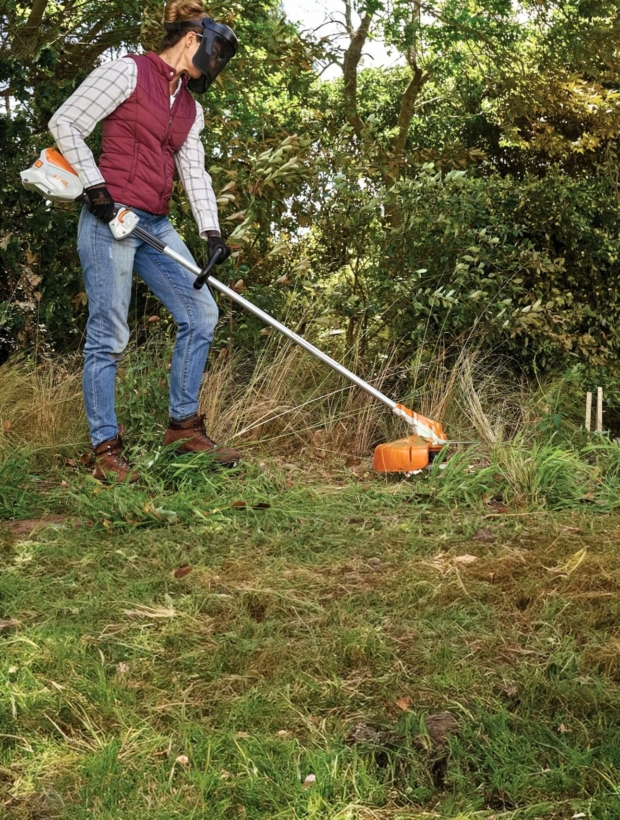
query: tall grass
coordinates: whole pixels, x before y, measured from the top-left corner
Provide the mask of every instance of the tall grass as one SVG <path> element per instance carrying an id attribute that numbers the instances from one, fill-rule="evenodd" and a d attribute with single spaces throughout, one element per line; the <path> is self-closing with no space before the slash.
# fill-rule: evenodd
<path id="1" fill-rule="evenodd" d="M 209 430 L 217 438 L 252 446 L 259 442 L 262 450 L 278 454 L 297 452 L 308 446 L 338 453 L 365 455 L 376 442 L 406 435 L 408 431 L 383 405 L 290 342 L 274 337 L 252 361 L 234 355 L 213 361 L 205 377 L 200 398 L 202 412 L 206 413 Z M 348 366 L 379 389 L 430 416 L 444 420 L 452 438 L 496 441 L 511 437 L 524 422 L 532 407 L 526 407 L 525 386 L 516 387 L 476 355 L 463 353 L 457 366 L 448 367 L 444 355 L 424 371 L 406 372 L 388 356 L 365 364 L 352 352 L 347 361 Z M 63 360 L 47 360 L 35 367 L 18 359 L 1 366 L 0 420 L 10 425 L 10 437 L 4 436 L 0 445 L 27 444 L 36 449 L 89 446 L 81 392 L 81 356 Z M 130 348 L 120 365 L 117 383 L 117 413 L 131 439 L 151 443 L 162 431 L 167 419 L 167 383 L 172 344 L 167 337 L 154 334 L 144 346 Z"/>
<path id="2" fill-rule="evenodd" d="M 531 507 L 554 510 L 570 509 L 595 498 L 591 488 L 601 489 L 597 468 L 585 462 L 579 451 L 553 443 L 527 443 L 520 434 L 514 441 L 495 445 L 486 453 L 475 447 L 458 453 L 449 460 L 437 483 L 436 498 L 447 504 L 470 503 L 489 500 L 518 507 Z M 606 492 L 607 503 L 612 500 Z"/>
<path id="3" fill-rule="evenodd" d="M 351 354 L 348 365 L 378 388 L 429 416 L 443 421 L 450 439 L 475 444 L 475 449 L 451 448 L 445 470 L 434 469 L 435 496 L 444 503 L 473 503 L 495 496 L 508 504 L 560 509 L 582 503 L 594 487 L 602 492 L 605 506 L 614 505 L 620 478 L 620 457 L 614 444 L 587 445 L 582 454 L 574 443 L 580 409 L 574 393 L 561 378 L 534 385 L 508 378 L 505 366 L 463 349 L 455 365 L 448 366 L 445 352 L 431 362 L 415 360 L 407 371 L 388 355 L 368 366 Z M 328 465 L 333 458 L 368 457 L 376 443 L 405 436 L 409 432 L 384 406 L 291 343 L 274 337 L 252 360 L 238 356 L 214 357 L 203 384 L 199 400 L 213 438 L 234 443 L 250 454 L 287 458 L 303 455 Z M 81 393 L 81 357 L 44 361 L 35 367 L 21 359 L 0 366 L 0 462 L 24 446 L 35 456 L 38 469 L 90 449 Z M 154 332 L 145 345 L 130 348 L 120 366 L 117 382 L 117 412 L 136 455 L 146 455 L 159 448 L 168 417 L 168 382 L 171 341 L 165 334 Z M 546 429 L 547 419 L 562 416 L 563 431 Z"/>
<path id="4" fill-rule="evenodd" d="M 86 426 L 81 389 L 81 374 L 78 361 L 70 359 L 46 361 L 34 368 L 27 360 L 16 359 L 0 366 L 0 429 L 4 434 L 0 440 L 0 451 L 19 445 L 28 444 L 40 449 L 74 446 L 84 441 Z"/>

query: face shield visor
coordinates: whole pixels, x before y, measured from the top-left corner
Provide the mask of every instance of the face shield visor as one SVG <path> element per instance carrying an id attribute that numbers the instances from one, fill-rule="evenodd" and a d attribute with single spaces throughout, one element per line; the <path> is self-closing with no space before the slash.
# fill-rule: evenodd
<path id="1" fill-rule="evenodd" d="M 230 60 L 236 54 L 238 47 L 238 41 L 234 32 L 230 27 L 215 22 L 209 16 L 200 20 L 186 21 L 175 23 L 164 23 L 164 29 L 170 31 L 188 29 L 199 26 L 202 28 L 202 33 L 197 35 L 200 39 L 200 44 L 193 58 L 193 64 L 201 72 L 202 76 L 196 79 L 190 78 L 187 88 L 196 93 L 204 93 L 212 84 Z"/>

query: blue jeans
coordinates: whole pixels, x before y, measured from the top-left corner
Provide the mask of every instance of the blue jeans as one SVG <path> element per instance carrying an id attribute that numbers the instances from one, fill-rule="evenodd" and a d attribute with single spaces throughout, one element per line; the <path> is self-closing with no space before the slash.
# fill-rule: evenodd
<path id="1" fill-rule="evenodd" d="M 108 226 L 83 207 L 78 224 L 78 249 L 89 307 L 83 378 L 83 390 L 87 417 L 93 447 L 118 435 L 118 427 L 115 411 L 115 379 L 119 360 L 128 343 L 130 332 L 127 322 L 131 296 L 133 269 L 168 309 L 177 324 L 177 334 L 171 367 L 169 391 L 169 411 L 172 418 L 178 420 L 192 415 L 198 411 L 198 398 L 209 349 L 218 319 L 218 309 L 207 287 L 198 291 L 193 289 L 194 275 L 176 262 L 131 235 L 120 241 L 114 239 Z M 167 245 L 193 262 L 191 254 L 166 216 L 158 216 L 133 208 L 140 218 L 140 226 L 164 241 Z"/>

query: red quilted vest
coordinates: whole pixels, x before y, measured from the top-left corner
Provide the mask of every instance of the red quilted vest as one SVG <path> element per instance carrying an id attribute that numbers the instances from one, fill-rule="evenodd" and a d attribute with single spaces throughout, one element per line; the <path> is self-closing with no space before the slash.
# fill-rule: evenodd
<path id="1" fill-rule="evenodd" d="M 143 55 L 129 55 L 137 64 L 137 85 L 130 97 L 103 120 L 102 149 L 99 167 L 110 193 L 116 202 L 160 215 L 168 214 L 175 170 L 174 155 L 184 143 L 196 117 L 196 104 L 187 87 L 188 78 L 182 74 L 182 84 L 171 108 L 170 101 L 169 82 L 175 71 L 154 52 Z"/>

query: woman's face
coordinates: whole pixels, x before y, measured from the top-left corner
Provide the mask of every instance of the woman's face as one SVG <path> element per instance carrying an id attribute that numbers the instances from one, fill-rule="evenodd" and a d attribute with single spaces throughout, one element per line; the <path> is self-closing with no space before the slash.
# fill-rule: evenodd
<path id="1" fill-rule="evenodd" d="M 202 72 L 193 65 L 193 58 L 199 48 L 201 41 L 201 37 L 195 32 L 189 32 L 185 37 L 185 51 L 184 55 L 186 64 L 184 68 L 192 79 L 197 79 L 202 76 Z"/>

